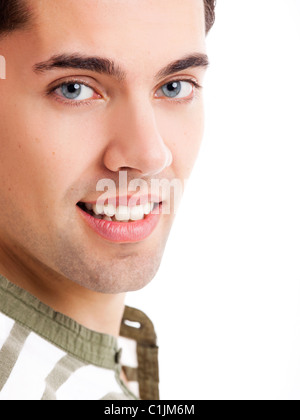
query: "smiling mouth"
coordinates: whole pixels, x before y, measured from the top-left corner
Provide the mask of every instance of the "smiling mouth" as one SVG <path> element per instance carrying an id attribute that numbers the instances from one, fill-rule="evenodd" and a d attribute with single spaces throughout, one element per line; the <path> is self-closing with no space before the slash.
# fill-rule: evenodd
<path id="1" fill-rule="evenodd" d="M 156 229 L 161 218 L 162 210 L 162 203 L 157 203 L 149 202 L 143 205 L 131 206 L 124 206 L 120 205 L 116 207 L 110 204 L 99 204 L 79 202 L 77 206 L 82 216 L 89 227 L 97 234 L 106 240 L 116 243 L 136 243 L 146 240 Z"/>
<path id="2" fill-rule="evenodd" d="M 159 207 L 161 203 L 149 202 L 142 205 L 138 205 L 131 207 L 121 205 L 117 207 L 111 204 L 102 205 L 89 203 L 79 202 L 77 205 L 79 208 L 89 215 L 99 220 L 104 220 L 109 222 L 124 223 L 131 223 L 144 220 L 146 219 L 148 215 L 155 212 Z"/>

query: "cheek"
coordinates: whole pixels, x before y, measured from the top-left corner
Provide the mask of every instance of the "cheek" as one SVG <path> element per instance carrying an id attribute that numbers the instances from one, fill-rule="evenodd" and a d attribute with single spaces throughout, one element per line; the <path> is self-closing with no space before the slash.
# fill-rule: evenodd
<path id="1" fill-rule="evenodd" d="M 0 169 L 1 179 L 5 179 L 9 189 L 28 199 L 36 204 L 51 200 L 60 200 L 67 190 L 81 175 L 86 169 L 91 167 L 93 158 L 97 162 L 96 141 L 93 145 L 91 141 L 92 128 L 89 119 L 76 118 L 76 115 L 66 115 L 51 107 L 29 102 L 19 100 L 18 103 L 8 103 L 0 123 L 0 151 L 3 162 Z M 18 124 L 13 123 L 18 120 Z"/>
<path id="2" fill-rule="evenodd" d="M 1 137 L 0 148 L 0 152 L 3 163 L 0 168 L 1 184 L 1 193 L 3 199 L 11 204 L 17 209 L 21 209 L 22 213 L 30 212 L 31 218 L 40 211 L 44 211 L 54 199 L 54 194 L 56 194 L 64 184 L 65 166 L 56 159 L 57 153 L 57 149 L 48 145 L 51 138 L 46 127 L 42 125 L 38 115 L 26 111 L 20 112 L 16 109 L 12 113 L 8 106 L 5 113 L 5 123 L 0 123 L 0 133 Z M 13 123 L 12 116 L 19 123 L 17 124 Z M 61 179 L 57 182 L 57 177 Z"/>

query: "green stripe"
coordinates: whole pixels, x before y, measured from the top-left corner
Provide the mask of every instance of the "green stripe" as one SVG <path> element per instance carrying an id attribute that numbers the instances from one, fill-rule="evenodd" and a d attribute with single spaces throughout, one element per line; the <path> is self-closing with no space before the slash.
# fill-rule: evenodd
<path id="1" fill-rule="evenodd" d="M 0 352 L 0 370 L 1 374 L 0 379 L 0 392 L 1 392 L 10 376 L 15 365 L 17 361 L 27 339 L 30 333 L 28 330 L 16 323 L 15 323 L 12 329 L 8 338 L 2 348 Z"/>
<path id="2" fill-rule="evenodd" d="M 86 364 L 68 355 L 64 356 L 54 367 L 46 379 L 46 388 L 42 400 L 56 400 L 56 394 L 58 390 L 71 376 L 75 372 L 82 367 L 87 365 Z"/>

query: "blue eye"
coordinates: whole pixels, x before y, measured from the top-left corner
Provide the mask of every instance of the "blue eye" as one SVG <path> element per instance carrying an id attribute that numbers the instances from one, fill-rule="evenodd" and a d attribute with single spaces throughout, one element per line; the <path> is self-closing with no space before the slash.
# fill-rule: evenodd
<path id="1" fill-rule="evenodd" d="M 167 96 L 172 98 L 178 96 L 180 93 L 182 89 L 181 83 L 179 82 L 172 82 L 163 86 L 162 89 L 162 90 L 166 97 Z"/>
<path id="2" fill-rule="evenodd" d="M 55 91 L 58 95 L 66 99 L 71 100 L 75 100 L 80 101 L 89 99 L 93 98 L 94 94 L 94 90 L 87 86 L 81 83 L 73 82 L 69 82 L 71 83 L 65 83 L 58 87 Z"/>
<path id="3" fill-rule="evenodd" d="M 157 97 L 163 97 L 180 99 L 182 98 L 186 98 L 190 96 L 193 91 L 193 83 L 189 81 L 172 81 L 162 86 L 158 91 Z"/>

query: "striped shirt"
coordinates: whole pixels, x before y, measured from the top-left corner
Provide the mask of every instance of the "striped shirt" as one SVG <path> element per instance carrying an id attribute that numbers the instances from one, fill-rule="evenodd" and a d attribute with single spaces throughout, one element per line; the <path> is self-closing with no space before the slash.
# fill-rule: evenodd
<path id="1" fill-rule="evenodd" d="M 158 351 L 155 332 L 152 323 L 142 312 L 126 307 L 119 339 L 87 329 L 66 316 L 54 311 L 24 290 L 19 288 L 0 275 L 0 400 L 116 400 L 159 399 L 158 384 Z M 121 379 L 122 368 L 129 382 L 127 386 Z M 120 343 L 123 348 L 123 356 L 120 347 Z"/>

